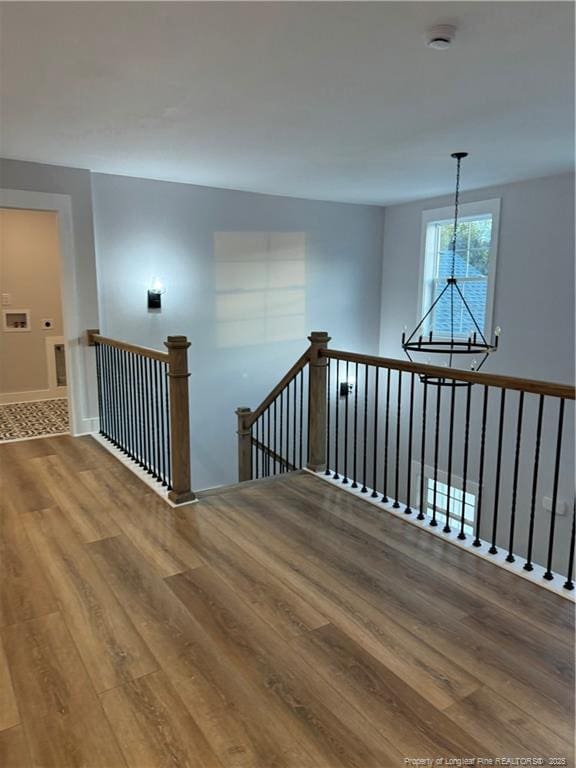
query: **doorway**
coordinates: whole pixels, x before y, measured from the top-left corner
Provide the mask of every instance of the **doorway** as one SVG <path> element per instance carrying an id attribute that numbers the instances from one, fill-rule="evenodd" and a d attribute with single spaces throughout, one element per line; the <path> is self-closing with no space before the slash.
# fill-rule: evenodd
<path id="1" fill-rule="evenodd" d="M 62 290 L 62 267 L 58 215 L 57 211 L 0 208 L 0 442 L 69 433 L 67 350 L 65 341 Z"/>

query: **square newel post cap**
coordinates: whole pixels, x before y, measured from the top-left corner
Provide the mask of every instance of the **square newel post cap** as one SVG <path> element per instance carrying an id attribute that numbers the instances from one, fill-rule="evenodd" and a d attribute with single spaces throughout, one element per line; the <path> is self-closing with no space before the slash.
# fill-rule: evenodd
<path id="1" fill-rule="evenodd" d="M 327 344 L 331 339 L 328 333 L 324 331 L 312 331 L 308 339 L 311 344 Z"/>
<path id="2" fill-rule="evenodd" d="M 166 341 L 164 343 L 167 348 L 172 349 L 185 349 L 190 348 L 191 344 L 185 335 L 172 335 L 167 337 Z"/>

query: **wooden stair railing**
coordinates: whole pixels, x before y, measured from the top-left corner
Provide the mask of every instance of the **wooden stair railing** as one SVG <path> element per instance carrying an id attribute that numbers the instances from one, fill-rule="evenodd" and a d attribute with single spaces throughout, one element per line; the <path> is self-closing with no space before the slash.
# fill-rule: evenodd
<path id="1" fill-rule="evenodd" d="M 168 498 L 177 505 L 195 500 L 191 487 L 188 379 L 188 349 L 190 344 L 185 336 L 168 336 L 165 344 L 167 351 L 155 350 L 102 336 L 97 330 L 88 330 L 87 334 L 88 346 L 95 346 L 99 413 L 101 435 L 167 489 Z"/>
<path id="2" fill-rule="evenodd" d="M 238 409 L 239 480 L 248 480 L 306 468 L 404 516 L 477 552 L 558 585 L 562 572 L 563 590 L 574 590 L 573 577 L 576 521 L 574 509 L 574 432 L 564 427 L 574 423 L 575 386 L 479 372 L 459 370 L 331 349 L 327 332 L 311 333 L 309 347 L 254 412 L 247 408 Z M 438 378 L 445 380 L 441 388 L 433 383 Z"/>

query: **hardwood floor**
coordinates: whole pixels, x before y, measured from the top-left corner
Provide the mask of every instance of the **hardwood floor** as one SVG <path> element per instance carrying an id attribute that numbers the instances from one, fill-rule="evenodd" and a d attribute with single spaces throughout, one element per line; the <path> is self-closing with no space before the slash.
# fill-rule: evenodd
<path id="1" fill-rule="evenodd" d="M 60 437 L 0 446 L 0 768 L 395 768 L 423 758 L 545 758 L 561 758 L 573 766 L 574 607 L 568 602 L 400 521 L 304 472 L 205 494 L 197 504 L 173 510 L 90 438 Z"/>

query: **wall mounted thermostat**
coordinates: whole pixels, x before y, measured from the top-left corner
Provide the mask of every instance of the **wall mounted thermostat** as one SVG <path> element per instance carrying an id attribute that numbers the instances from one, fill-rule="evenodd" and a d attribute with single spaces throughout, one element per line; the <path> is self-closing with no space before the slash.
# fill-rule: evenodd
<path id="1" fill-rule="evenodd" d="M 44 318 L 42 319 L 41 320 L 41 328 L 45 330 L 49 330 L 54 328 L 54 322 L 52 318 Z"/>

